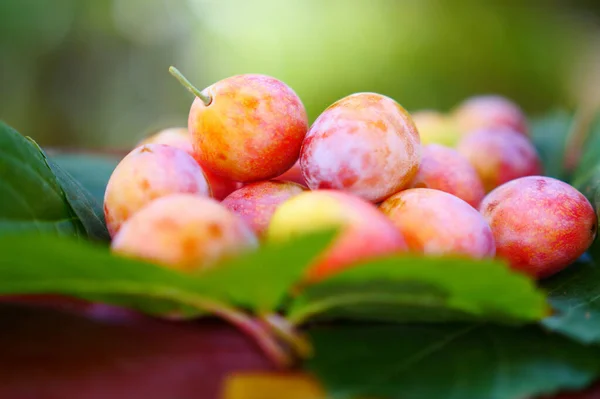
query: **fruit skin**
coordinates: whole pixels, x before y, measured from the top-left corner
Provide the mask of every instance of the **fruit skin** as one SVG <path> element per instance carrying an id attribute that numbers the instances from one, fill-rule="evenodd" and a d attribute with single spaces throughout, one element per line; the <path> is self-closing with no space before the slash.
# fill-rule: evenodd
<path id="1" fill-rule="evenodd" d="M 346 191 L 372 202 L 378 202 L 406 187 L 417 173 L 420 160 L 420 139 L 416 127 L 407 111 L 391 98 L 375 93 L 356 93 L 339 100 L 327 108 L 316 120 L 307 134 L 303 144 L 300 156 L 300 164 L 304 178 L 311 189 L 334 189 Z"/>
<path id="2" fill-rule="evenodd" d="M 191 136 L 186 128 L 176 127 L 172 127 L 161 130 L 146 138 L 139 142 L 136 147 L 147 144 L 163 144 L 175 147 L 185 151 L 194 157 L 200 163 L 193 149 Z M 229 180 L 216 175 L 205 168 L 203 168 L 204 173 L 210 185 L 213 197 L 218 200 L 222 200 L 232 192 L 241 187 L 241 183 Z"/>
<path id="3" fill-rule="evenodd" d="M 244 222 L 214 199 L 187 194 L 174 194 L 153 201 L 130 218 L 123 226 L 112 242 L 111 250 L 121 255 L 151 261 L 183 272 L 194 272 L 212 267 L 218 262 L 254 249 L 258 244 L 256 237 Z"/>
<path id="4" fill-rule="evenodd" d="M 104 210 L 107 227 L 112 238 L 118 232 L 122 224 L 134 214 L 154 199 L 176 193 L 187 193 L 208 197 L 212 195 L 211 190 L 203 171 L 196 161 L 186 152 L 177 148 L 161 144 L 147 144 L 134 149 L 122 159 L 113 172 L 106 187 L 104 202 Z"/>
<path id="5" fill-rule="evenodd" d="M 322 190 L 306 191 L 289 199 L 279 206 L 273 215 L 267 231 L 267 240 L 271 242 L 290 239 L 298 235 L 329 228 L 340 228 L 338 234 L 330 245 L 307 271 L 306 279 L 309 283 L 319 281 L 350 267 L 360 261 L 383 255 L 407 251 L 407 245 L 402 235 L 386 217 L 380 213 L 374 205 L 360 198 L 344 192 L 324 189 Z"/>
<path id="6" fill-rule="evenodd" d="M 455 146 L 461 136 L 460 131 L 453 118 L 438 111 L 432 110 L 419 110 L 421 111 L 411 112 L 411 116 L 416 126 L 419 133 L 421 144 L 425 145 L 435 143 L 451 147 Z"/>
<path id="7" fill-rule="evenodd" d="M 283 175 L 278 176 L 275 180 L 293 182 L 301 185 L 305 187 L 309 187 L 308 186 L 303 176 L 299 161 L 297 161 L 290 169 L 282 174 Z"/>
<path id="8" fill-rule="evenodd" d="M 495 244 L 493 235 L 489 225 L 477 210 L 461 199 L 453 195 L 439 190 L 424 188 L 414 188 L 400 192 L 389 198 L 380 205 L 380 210 L 390 218 L 405 238 L 411 251 L 428 255 L 446 255 L 465 256 L 477 259 L 495 256 Z"/>
<path id="9" fill-rule="evenodd" d="M 160 144 L 167 145 L 178 148 L 187 152 L 193 156 L 193 151 L 191 137 L 186 127 L 170 127 L 168 128 L 162 129 L 140 140 L 135 146 L 136 147 L 149 144 Z"/>
<path id="10" fill-rule="evenodd" d="M 468 134 L 459 142 L 456 148 L 474 167 L 481 179 L 487 192 L 511 180 L 526 176 L 543 174 L 542 163 L 535 147 L 527 137 L 513 130 L 505 128 L 491 128 L 474 131 Z"/>
<path id="11" fill-rule="evenodd" d="M 279 205 L 288 199 L 305 191 L 307 188 L 292 182 L 286 182 L 273 180 L 253 183 L 248 184 L 226 197 L 222 202 L 225 207 L 242 218 L 252 229 L 258 237 L 262 237 L 266 230 L 273 214 Z"/>
<path id="12" fill-rule="evenodd" d="M 192 136 L 194 150 L 201 164 L 211 172 L 224 178 L 244 183 L 275 178 L 290 168 L 297 161 L 302 143 L 308 128 L 308 118 L 304 105 L 294 91 L 284 83 L 272 77 L 258 74 L 247 74 L 233 76 L 217 82 L 201 92 L 212 97 L 212 101 L 207 107 L 200 98 L 196 98 L 191 107 L 188 120 L 188 129 Z"/>
<path id="13" fill-rule="evenodd" d="M 542 278 L 550 276 L 565 268 L 585 252 L 592 243 L 597 232 L 597 219 L 593 207 L 584 195 L 571 186 L 554 178 L 539 176 L 528 176 L 511 181 L 495 189 L 484 198 L 480 207 L 480 211 L 491 227 L 496 240 L 498 257 L 506 259 L 514 269 L 519 270 L 535 278 Z"/>
<path id="14" fill-rule="evenodd" d="M 526 116 L 518 105 L 503 96 L 491 94 L 479 95 L 468 98 L 458 105 L 452 113 L 459 130 L 465 134 L 474 130 L 489 128 L 505 127 L 516 131 L 524 135 L 528 135 L 529 130 Z"/>
<path id="15" fill-rule="evenodd" d="M 469 161 L 454 149 L 437 144 L 430 144 L 423 147 L 422 154 L 422 158 L 419 171 L 409 186 L 412 188 L 428 188 L 440 190 L 454 195 L 462 199 L 475 208 L 477 208 L 485 195 L 483 184 L 476 171 Z"/>

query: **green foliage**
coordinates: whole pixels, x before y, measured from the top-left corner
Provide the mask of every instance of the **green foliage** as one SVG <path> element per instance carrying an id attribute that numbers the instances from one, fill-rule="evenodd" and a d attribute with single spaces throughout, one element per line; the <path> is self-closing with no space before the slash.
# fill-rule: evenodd
<path id="1" fill-rule="evenodd" d="M 590 129 L 583 146 L 583 151 L 573 177 L 573 184 L 578 187 L 585 189 L 586 185 L 585 182 L 591 183 L 590 175 L 598 175 L 598 170 L 600 167 L 600 112 L 592 122 Z"/>
<path id="2" fill-rule="evenodd" d="M 349 399 L 359 397 L 376 397 L 395 399 L 504 399 L 527 398 L 560 390 L 584 388 L 600 373 L 600 348 L 585 347 L 558 335 L 550 335 L 535 327 L 517 328 L 470 324 L 435 325 L 385 325 L 325 327 L 311 329 L 310 336 L 314 344 L 316 357 L 307 362 L 307 368 L 323 382 L 332 399 Z"/>
<path id="3" fill-rule="evenodd" d="M 349 319 L 404 322 L 413 321 L 449 321 L 477 319 L 511 322 L 529 322 L 539 320 L 547 315 L 547 307 L 543 293 L 537 291 L 532 281 L 522 275 L 511 272 L 504 262 L 493 260 L 476 260 L 460 258 L 439 258 L 419 256 L 396 256 L 369 262 L 349 269 L 322 282 L 308 287 L 293 301 L 286 316 L 296 325 L 310 320 Z"/>
<path id="4" fill-rule="evenodd" d="M 544 167 L 544 174 L 564 181 L 568 180 L 568 174 L 565 168 L 565 149 L 568 138 L 573 122 L 573 113 L 563 110 L 557 110 L 539 117 L 535 118 L 530 121 L 530 135 L 532 140 L 538 151 Z"/>
<path id="5" fill-rule="evenodd" d="M 92 196 L 84 187 L 67 172 L 57 164 L 51 160 L 47 160 L 49 166 L 54 173 L 60 184 L 65 194 L 67 200 L 72 209 L 79 219 L 85 230 L 88 238 L 101 241 L 110 241 L 110 236 L 106 224 L 103 209 L 103 201 L 99 201 Z"/>
<path id="6" fill-rule="evenodd" d="M 548 328 L 555 330 L 584 343 L 600 343 L 600 241 L 597 236 L 589 251 L 589 257 L 584 257 L 561 273 L 543 283 L 543 288 L 548 291 L 549 301 L 557 313 L 544 320 L 543 324 Z M 579 165 L 575 171 L 572 184 L 584 194 L 590 201 L 595 209 L 600 221 L 600 116 L 592 126 L 586 140 Z"/>
<path id="7" fill-rule="evenodd" d="M 600 241 L 597 236 L 589 251 L 590 258 L 581 260 L 558 275 L 542 284 L 549 293 L 549 299 L 556 313 L 544 321 L 545 326 L 583 342 L 600 342 Z M 581 191 L 591 202 L 600 218 L 600 118 L 597 118 L 586 141 L 580 163 L 574 174 L 573 185 Z"/>
<path id="8" fill-rule="evenodd" d="M 600 266 L 590 261 L 583 260 L 543 283 L 543 288 L 547 290 L 550 303 L 555 310 L 554 314 L 543 321 L 543 325 L 552 330 L 559 332 L 584 343 L 600 343 Z"/>
<path id="9" fill-rule="evenodd" d="M 102 204 L 104 200 L 105 189 L 111 175 L 121 158 L 116 156 L 74 153 L 61 153 L 57 154 L 47 154 L 52 165 L 59 167 L 70 175 L 84 187 L 90 193 L 97 203 Z"/>
<path id="10" fill-rule="evenodd" d="M 25 232 L 53 232 L 60 235 L 72 236 L 82 234 L 83 229 L 76 215 L 69 205 L 59 182 L 47 164 L 44 155 L 35 144 L 4 123 L 0 121 L 0 233 L 20 231 Z"/>
<path id="11" fill-rule="evenodd" d="M 156 314 L 180 313 L 183 309 L 187 315 L 212 309 L 205 305 L 215 303 L 236 305 L 258 311 L 270 312 L 276 309 L 292 284 L 300 278 L 307 262 L 317 254 L 328 244 L 332 235 L 328 232 L 303 237 L 294 242 L 276 246 L 265 246 L 253 253 L 229 261 L 214 268 L 193 275 L 185 274 L 149 263 L 113 255 L 104 247 L 48 235 L 6 235 L 0 242 L 0 294 L 65 294 L 140 309 L 146 312 Z M 197 310 L 190 313 L 190 308 Z"/>
<path id="12" fill-rule="evenodd" d="M 204 292 L 217 299 L 263 313 L 273 312 L 278 309 L 294 284 L 303 277 L 307 266 L 328 246 L 335 233 L 328 231 L 323 231 L 300 237 L 296 240 L 277 245 L 263 245 L 258 251 L 248 253 L 202 274 L 201 278 Z"/>

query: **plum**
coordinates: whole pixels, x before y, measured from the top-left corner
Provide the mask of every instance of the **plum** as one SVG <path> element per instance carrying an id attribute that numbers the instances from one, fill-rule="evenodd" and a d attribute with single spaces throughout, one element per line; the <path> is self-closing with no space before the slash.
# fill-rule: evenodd
<path id="1" fill-rule="evenodd" d="M 144 206 L 156 198 L 176 193 L 187 193 L 202 196 L 212 196 L 210 186 L 202 169 L 191 155 L 180 149 L 171 146 L 160 144 L 147 144 L 134 149 L 121 160 L 110 177 L 106 188 L 104 200 L 104 210 L 107 227 L 112 238 L 117 233 L 123 223 Z"/>
<path id="2" fill-rule="evenodd" d="M 466 133 L 475 130 L 490 128 L 503 127 L 511 129 L 528 136 L 528 126 L 526 116 L 518 105 L 503 96 L 491 94 L 474 96 L 465 100 L 456 107 L 452 113 L 457 125 L 461 132 Z"/>
<path id="3" fill-rule="evenodd" d="M 120 255 L 149 261 L 184 272 L 194 272 L 210 268 L 222 261 L 255 249 L 258 245 L 257 239 L 245 222 L 214 199 L 190 194 L 173 194 L 156 199 L 140 210 L 124 223 L 112 241 L 111 250 Z"/>
<path id="4" fill-rule="evenodd" d="M 489 128 L 473 131 L 461 139 L 456 148 L 472 164 L 482 180 L 486 193 L 500 185 L 514 179 L 526 176 L 542 174 L 543 168 L 539 155 L 535 147 L 527 137 L 511 129 L 510 128 Z"/>
<path id="5" fill-rule="evenodd" d="M 333 189 L 345 191 L 369 201 L 376 203 L 405 188 L 417 173 L 420 161 L 420 138 L 416 127 L 407 111 L 391 98 L 375 93 L 356 93 L 339 100 L 327 108 L 316 120 L 307 134 L 303 144 L 300 156 L 301 170 L 310 189 Z"/>
<path id="6" fill-rule="evenodd" d="M 246 222 L 253 230 L 259 238 L 263 237 L 272 216 L 279 205 L 291 197 L 301 193 L 307 188 L 293 182 L 272 180 L 274 181 L 265 181 L 248 184 L 232 193 L 221 202 L 228 209 L 243 218 Z"/>
<path id="7" fill-rule="evenodd" d="M 191 137 L 186 127 L 169 127 L 156 131 L 139 141 L 134 147 L 137 147 L 149 144 L 160 144 L 172 146 L 178 148 L 187 152 L 193 156 L 193 151 Z"/>
<path id="8" fill-rule="evenodd" d="M 562 270 L 584 253 L 592 243 L 597 233 L 597 219 L 593 207 L 583 194 L 568 184 L 553 178 L 541 176 L 528 176 L 505 183 L 488 194 L 480 204 L 480 211 L 490 225 L 496 240 L 498 257 L 506 259 L 514 269 L 536 278 L 548 277 Z"/>
<path id="9" fill-rule="evenodd" d="M 191 136 L 186 128 L 176 127 L 172 127 L 161 130 L 142 140 L 136 147 L 145 144 L 163 144 L 172 146 L 183 150 L 187 152 L 191 155 L 200 163 L 200 159 L 193 150 L 192 140 Z M 220 201 L 232 192 L 241 187 L 241 183 L 226 179 L 211 172 L 205 166 L 203 170 L 211 188 L 213 198 Z"/>
<path id="10" fill-rule="evenodd" d="M 218 81 L 201 92 L 190 84 L 174 67 L 169 70 L 191 91 L 196 95 L 188 115 L 188 129 L 192 136 L 193 146 L 201 165 L 211 172 L 226 179 L 245 183 L 275 178 L 291 168 L 298 159 L 301 146 L 308 129 L 308 117 L 303 103 L 294 91 L 284 83 L 273 77 L 257 74 L 249 74 L 237 75 Z"/>
<path id="11" fill-rule="evenodd" d="M 463 200 L 451 194 L 439 190 L 426 188 L 411 188 L 398 193 L 385 200 L 380 206 L 380 210 L 389 217 L 405 238 L 411 252 L 437 256 L 442 255 L 465 256 L 477 259 L 493 257 L 495 253 L 495 241 L 489 225 L 478 211 Z"/>
<path id="12" fill-rule="evenodd" d="M 435 143 L 452 147 L 457 143 L 461 136 L 458 126 L 455 123 L 453 118 L 438 111 L 432 110 L 422 110 L 411 113 L 411 116 L 416 126 L 419 133 L 421 144 L 425 145 Z"/>
<path id="13" fill-rule="evenodd" d="M 327 189 L 311 191 L 306 191 L 291 198 L 280 205 L 273 215 L 267 231 L 267 240 L 271 242 L 290 239 L 298 235 L 329 228 L 336 228 L 340 229 L 330 246 L 307 270 L 306 282 L 316 282 L 335 274 L 361 261 L 383 255 L 407 251 L 407 245 L 402 235 L 388 219 L 372 203 L 345 192 Z"/>
<path id="14" fill-rule="evenodd" d="M 281 175 L 276 178 L 276 180 L 293 182 L 301 185 L 305 187 L 309 187 L 308 186 L 303 176 L 299 161 L 297 161 L 289 170 L 285 172 Z"/>
<path id="15" fill-rule="evenodd" d="M 477 208 L 485 195 L 483 184 L 476 171 L 469 161 L 454 149 L 437 144 L 430 144 L 423 147 L 422 154 L 422 158 L 419 171 L 411 183 L 410 188 L 427 188 L 436 189 L 450 193 L 462 199 L 474 207 Z"/>

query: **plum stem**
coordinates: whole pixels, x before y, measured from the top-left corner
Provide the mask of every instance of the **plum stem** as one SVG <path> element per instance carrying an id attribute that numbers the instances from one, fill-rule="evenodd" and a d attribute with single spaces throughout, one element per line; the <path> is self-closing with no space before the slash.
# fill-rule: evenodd
<path id="1" fill-rule="evenodd" d="M 212 101 L 212 96 L 204 94 L 189 81 L 178 69 L 173 66 L 170 66 L 169 71 L 180 83 L 203 102 L 205 106 L 209 106 Z"/>
<path id="2" fill-rule="evenodd" d="M 282 340 L 286 342 L 296 353 L 299 357 L 304 359 L 312 356 L 313 352 L 312 346 L 308 340 L 297 331 L 295 327 L 285 318 L 277 314 L 267 314 L 261 315 L 260 319 L 271 328 L 276 335 Z"/>

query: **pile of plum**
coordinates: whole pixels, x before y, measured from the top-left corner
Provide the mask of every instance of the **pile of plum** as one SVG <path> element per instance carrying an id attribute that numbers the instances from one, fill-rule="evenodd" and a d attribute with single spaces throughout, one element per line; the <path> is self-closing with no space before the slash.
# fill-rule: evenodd
<path id="1" fill-rule="evenodd" d="M 341 99 L 326 108 L 310 127 L 303 102 L 289 86 L 272 77 L 254 74 L 238 75 L 220 81 L 201 91 L 192 86 L 174 67 L 171 71 L 196 97 L 191 106 L 187 128 L 168 128 L 146 138 L 121 160 L 111 176 L 105 195 L 104 209 L 113 253 L 146 260 L 189 273 L 214 266 L 228 258 L 240 256 L 266 243 L 276 242 L 325 228 L 339 228 L 338 235 L 306 271 L 306 279 L 316 281 L 368 258 L 409 252 L 434 256 L 496 257 L 504 259 L 512 268 L 535 278 L 545 278 L 565 268 L 585 252 L 595 238 L 597 218 L 589 201 L 575 188 L 559 180 L 544 176 L 539 156 L 530 139 L 526 118 L 519 106 L 499 95 L 478 95 L 464 101 L 447 114 L 429 110 L 410 114 L 392 98 L 374 93 L 355 93 Z"/>

